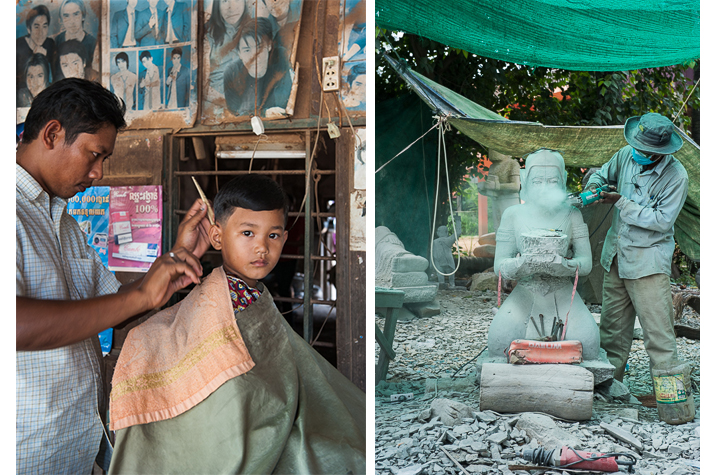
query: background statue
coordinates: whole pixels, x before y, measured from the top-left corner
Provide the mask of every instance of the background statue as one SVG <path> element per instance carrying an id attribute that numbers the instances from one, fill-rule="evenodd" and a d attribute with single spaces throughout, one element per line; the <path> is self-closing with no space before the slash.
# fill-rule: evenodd
<path id="1" fill-rule="evenodd" d="M 514 339 L 560 339 L 562 329 L 558 320 L 563 324 L 569 310 L 569 321 L 564 340 L 578 340 L 582 342 L 584 360 L 599 360 L 599 332 L 595 321 L 580 297 L 575 298 L 571 308 L 573 281 L 576 271 L 581 276 L 588 274 L 592 267 L 591 253 L 587 227 L 579 210 L 567 204 L 566 173 L 562 156 L 556 151 L 541 149 L 527 156 L 526 169 L 521 170 L 522 198 L 525 203 L 509 207 L 503 214 L 496 237 L 497 241 L 494 269 L 506 279 L 517 280 L 518 284 L 496 314 L 490 326 L 488 338 L 488 355 L 494 358 L 505 358 L 505 350 Z"/>
<path id="2" fill-rule="evenodd" d="M 439 285 L 444 284 L 445 280 L 445 274 L 452 274 L 448 276 L 449 288 L 452 289 L 455 287 L 455 274 L 453 273 L 456 267 L 452 253 L 452 247 L 455 243 L 457 239 L 461 234 L 461 221 L 460 216 L 455 216 L 456 231 L 455 235 L 448 235 L 447 226 L 439 226 L 437 229 L 437 238 L 433 240 L 432 257 L 432 262 L 438 278 Z"/>
<path id="3" fill-rule="evenodd" d="M 492 164 L 489 169 L 488 176 L 485 181 L 478 181 L 478 189 L 479 193 L 490 198 L 491 210 L 490 218 L 494 228 L 498 230 L 503 212 L 511 206 L 520 204 L 520 166 L 518 162 L 510 156 L 504 155 L 493 150 L 489 150 L 488 157 Z"/>

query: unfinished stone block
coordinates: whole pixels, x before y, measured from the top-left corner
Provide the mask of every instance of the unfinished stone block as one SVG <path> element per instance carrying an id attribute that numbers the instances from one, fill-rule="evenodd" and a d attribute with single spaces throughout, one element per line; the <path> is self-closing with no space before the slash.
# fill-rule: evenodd
<path id="1" fill-rule="evenodd" d="M 428 284 L 427 274 L 423 272 L 409 272 L 403 273 L 393 272 L 391 280 L 392 286 L 395 288 L 424 286 Z"/>
<path id="2" fill-rule="evenodd" d="M 419 303 L 407 303 L 406 306 L 414 315 L 421 318 L 424 317 L 430 317 L 441 314 L 440 302 L 435 297 L 433 300 Z"/>
<path id="3" fill-rule="evenodd" d="M 487 272 L 483 273 L 473 274 L 472 280 L 470 291 L 484 291 L 488 290 L 497 291 L 498 281 L 497 275 L 492 272 Z"/>

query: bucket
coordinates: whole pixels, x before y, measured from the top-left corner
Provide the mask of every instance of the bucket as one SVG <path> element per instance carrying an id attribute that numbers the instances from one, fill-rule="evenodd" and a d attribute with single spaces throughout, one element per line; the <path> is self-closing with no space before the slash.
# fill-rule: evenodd
<path id="1" fill-rule="evenodd" d="M 669 424 L 682 424 L 693 420 L 695 416 L 695 402 L 692 394 L 690 372 L 690 364 L 674 361 L 656 365 L 652 370 L 652 374 L 659 418 Z"/>

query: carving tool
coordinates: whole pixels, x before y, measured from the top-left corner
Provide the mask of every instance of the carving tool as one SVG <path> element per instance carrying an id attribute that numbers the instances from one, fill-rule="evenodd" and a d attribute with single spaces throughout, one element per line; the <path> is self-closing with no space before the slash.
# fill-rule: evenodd
<path id="1" fill-rule="evenodd" d="M 625 466 L 629 467 L 629 473 L 633 473 L 633 466 L 636 462 L 636 457 L 630 454 L 620 453 L 612 453 L 606 454 L 578 451 L 574 449 L 564 446 L 560 448 L 549 450 L 543 448 L 535 449 L 524 449 L 521 456 L 526 460 L 538 465 L 581 470 L 589 470 L 609 472 L 615 472 L 619 471 L 619 465 Z M 619 460 L 618 457 L 625 457 L 631 460 Z"/>
<path id="2" fill-rule="evenodd" d="M 191 177 L 194 183 L 202 201 L 207 207 L 207 213 L 208 219 L 211 225 L 215 225 L 215 217 L 214 212 L 212 208 L 203 191 L 196 180 L 194 176 Z"/>
<path id="3" fill-rule="evenodd" d="M 577 206 L 586 206 L 601 199 L 601 192 L 609 192 L 610 190 L 609 185 L 604 185 L 598 188 L 578 193 L 572 193 L 568 195 L 568 201 L 570 205 Z"/>

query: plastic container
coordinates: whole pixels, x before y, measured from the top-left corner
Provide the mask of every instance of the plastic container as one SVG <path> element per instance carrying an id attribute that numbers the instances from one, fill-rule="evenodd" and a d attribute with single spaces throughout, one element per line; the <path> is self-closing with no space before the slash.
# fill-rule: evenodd
<path id="1" fill-rule="evenodd" d="M 670 425 L 682 424 L 693 420 L 696 412 L 694 399 L 692 394 L 690 372 L 690 364 L 674 361 L 657 365 L 652 369 L 652 374 L 659 418 Z"/>

